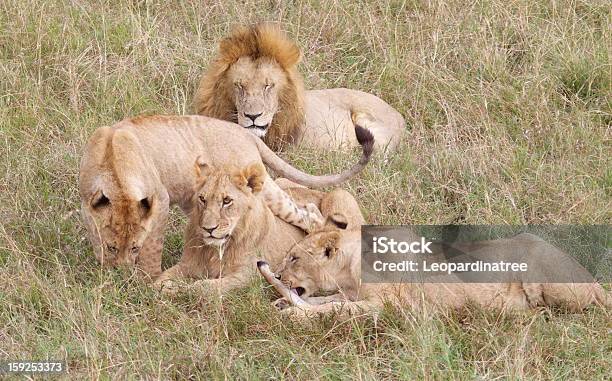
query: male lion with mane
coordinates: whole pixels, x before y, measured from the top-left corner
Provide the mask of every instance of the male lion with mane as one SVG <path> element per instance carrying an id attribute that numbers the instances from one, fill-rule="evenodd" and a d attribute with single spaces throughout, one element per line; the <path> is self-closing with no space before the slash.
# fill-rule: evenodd
<path id="1" fill-rule="evenodd" d="M 356 124 L 369 129 L 374 137 L 376 146 L 390 152 L 396 149 L 405 127 L 404 119 L 398 112 L 380 98 L 364 92 L 342 88 L 304 91 L 302 78 L 296 67 L 302 56 L 297 45 L 283 34 L 278 27 L 266 24 L 259 24 L 254 26 L 236 28 L 231 35 L 220 42 L 218 54 L 202 77 L 194 98 L 194 111 L 199 114 L 235 122 L 264 140 L 268 145 L 277 150 L 288 144 L 301 143 L 323 149 L 358 146 L 352 130 Z"/>

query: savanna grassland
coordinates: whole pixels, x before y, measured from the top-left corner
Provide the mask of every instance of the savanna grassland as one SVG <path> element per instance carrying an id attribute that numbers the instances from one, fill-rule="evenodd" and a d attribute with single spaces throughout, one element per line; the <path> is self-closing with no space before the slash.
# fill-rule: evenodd
<path id="1" fill-rule="evenodd" d="M 255 278 L 251 286 L 220 300 L 204 300 L 196 293 L 164 298 L 130 273 L 99 269 L 78 214 L 77 175 L 82 146 L 94 129 L 138 113 L 188 113 L 197 79 L 213 55 L 218 41 L 236 24 L 276 21 L 297 41 L 305 54 L 301 67 L 308 88 L 347 87 L 373 92 L 402 112 L 408 125 L 401 152 L 385 163 L 377 159 L 359 177 L 344 186 L 356 195 L 369 222 L 376 224 L 474 223 L 517 224 L 565 223 L 604 224 L 612 221 L 611 82 L 612 9 L 608 1 L 318 1 L 67 1 L 3 0 L 0 4 L 0 350 L 0 359 L 68 359 L 69 379 L 183 379 L 234 378 L 339 379 L 605 379 L 612 368 L 611 320 L 609 311 L 593 308 L 580 315 L 545 309 L 524 315 L 504 316 L 474 308 L 444 316 L 388 308 L 378 319 L 361 317 L 342 323 L 327 318 L 309 328 L 283 319 L 268 305 L 274 294 Z M 282 155 L 300 168 L 314 173 L 327 173 L 348 167 L 346 154 L 295 149 Z M 176 262 L 181 253 L 184 217 L 176 210 L 166 240 L 164 267 Z"/>

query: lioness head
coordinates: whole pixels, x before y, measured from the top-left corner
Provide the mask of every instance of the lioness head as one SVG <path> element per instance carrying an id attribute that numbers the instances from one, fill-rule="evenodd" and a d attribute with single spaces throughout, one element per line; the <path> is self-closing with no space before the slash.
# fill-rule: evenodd
<path id="1" fill-rule="evenodd" d="M 346 218 L 337 214 L 329 217 L 325 227 L 318 231 L 310 234 L 295 245 L 288 253 L 276 273 L 276 277 L 301 296 L 311 296 L 318 293 L 327 293 L 336 292 L 341 287 L 342 279 L 347 277 L 350 272 L 350 257 L 342 254 L 343 237 Z"/>
<path id="2" fill-rule="evenodd" d="M 196 113 L 203 115 L 236 122 L 257 136 L 263 138 L 266 144 L 279 148 L 285 143 L 292 141 L 304 121 L 304 93 L 302 79 L 296 67 L 302 55 L 297 45 L 285 36 L 277 26 L 266 24 L 259 24 L 248 27 L 238 27 L 226 38 L 220 42 L 218 54 L 202 77 L 194 98 L 194 108 Z"/>
<path id="3" fill-rule="evenodd" d="M 100 243 L 94 246 L 94 252 L 99 262 L 107 266 L 134 265 L 137 261 L 140 250 L 151 229 L 153 210 L 155 206 L 152 197 L 146 197 L 137 199 L 121 194 L 112 194 L 107 196 L 101 189 L 93 194 L 87 209 L 92 220 L 96 227 L 95 232 L 97 236 L 95 241 Z"/>
<path id="4" fill-rule="evenodd" d="M 196 225 L 205 245 L 223 246 L 237 231 L 241 221 L 253 203 L 253 197 L 262 189 L 265 178 L 265 169 L 261 163 L 256 163 L 241 169 L 232 168 L 228 169 L 218 169 L 198 159 L 195 167 L 198 180 L 194 197 L 194 207 L 191 224 Z"/>

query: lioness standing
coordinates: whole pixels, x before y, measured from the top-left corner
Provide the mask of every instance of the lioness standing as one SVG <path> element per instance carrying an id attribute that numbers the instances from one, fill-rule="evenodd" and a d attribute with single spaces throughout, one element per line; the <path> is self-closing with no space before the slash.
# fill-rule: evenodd
<path id="1" fill-rule="evenodd" d="M 111 127 L 103 127 L 96 130 L 87 145 L 81 163 L 79 181 L 82 213 L 97 260 L 106 265 L 135 264 L 152 278 L 161 272 L 161 256 L 165 225 L 170 205 L 177 204 L 188 214 L 192 208 L 192 196 L 196 178 L 192 169 L 197 157 L 214 165 L 234 165 L 241 167 L 253 162 L 267 165 L 283 176 L 302 184 L 315 187 L 332 185 L 344 181 L 360 171 L 368 161 L 372 151 L 372 136 L 366 130 L 357 128 L 356 132 L 363 145 L 363 156 L 352 168 L 338 175 L 324 176 L 311 176 L 295 169 L 278 157 L 262 142 L 235 124 L 200 116 L 152 116 L 127 119 Z M 288 195 L 279 188 L 266 173 L 263 177 L 261 196 L 274 212 L 285 218 L 287 222 L 308 230 L 320 222 L 320 214 L 316 208 L 298 208 Z"/>

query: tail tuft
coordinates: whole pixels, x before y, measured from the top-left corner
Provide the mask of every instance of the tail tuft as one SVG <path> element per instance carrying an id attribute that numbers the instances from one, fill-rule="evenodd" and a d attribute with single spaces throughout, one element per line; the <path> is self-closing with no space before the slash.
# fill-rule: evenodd
<path id="1" fill-rule="evenodd" d="M 355 132 L 358 143 L 362 146 L 363 154 L 363 158 L 369 158 L 373 152 L 374 144 L 374 137 L 368 129 L 358 125 L 355 125 Z"/>
<path id="2" fill-rule="evenodd" d="M 260 260 L 258 261 L 257 262 L 257 267 L 259 268 L 263 266 L 268 265 L 268 263 L 266 261 Z"/>

